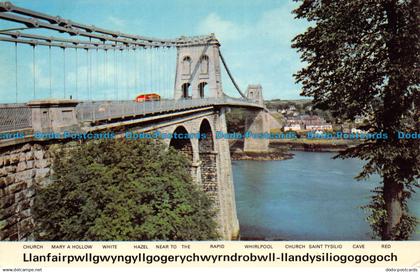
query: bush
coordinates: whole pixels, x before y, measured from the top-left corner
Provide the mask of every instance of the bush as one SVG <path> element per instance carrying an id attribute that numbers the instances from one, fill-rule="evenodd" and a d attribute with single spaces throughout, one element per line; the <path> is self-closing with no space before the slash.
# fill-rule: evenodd
<path id="1" fill-rule="evenodd" d="M 191 180 L 187 159 L 179 152 L 171 148 L 167 151 L 164 144 L 156 141 L 99 140 L 87 142 L 67 148 L 61 148 L 52 153 L 53 158 L 54 182 L 45 188 L 38 188 L 34 206 L 34 214 L 36 225 L 35 236 L 37 240 L 204 240 L 217 239 L 216 224 L 214 220 L 215 214 L 212 203 L 202 190 Z"/>

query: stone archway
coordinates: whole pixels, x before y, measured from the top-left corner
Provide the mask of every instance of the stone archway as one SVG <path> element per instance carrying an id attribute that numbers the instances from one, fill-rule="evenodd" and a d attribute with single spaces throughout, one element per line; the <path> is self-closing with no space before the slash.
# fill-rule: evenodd
<path id="1" fill-rule="evenodd" d="M 170 141 L 169 147 L 170 146 L 180 151 L 188 158 L 191 163 L 193 162 L 193 148 L 191 140 L 187 138 L 180 139 L 176 139 L 173 137 Z M 184 134 L 184 135 L 188 134 L 188 132 L 184 126 L 179 126 L 174 130 L 173 134 Z"/>
<path id="2" fill-rule="evenodd" d="M 217 154 L 214 150 L 214 142 L 212 129 L 210 124 L 207 119 L 203 119 L 200 126 L 200 137 L 198 145 L 200 159 L 201 161 L 201 181 L 204 191 L 207 192 L 210 197 L 215 200 L 217 199 L 218 186 L 217 179 Z"/>
<path id="3" fill-rule="evenodd" d="M 205 137 L 200 137 L 199 142 L 199 152 L 209 152 L 214 151 L 214 143 L 212 129 L 210 123 L 207 119 L 203 119 L 200 126 L 200 135 L 205 135 Z"/>

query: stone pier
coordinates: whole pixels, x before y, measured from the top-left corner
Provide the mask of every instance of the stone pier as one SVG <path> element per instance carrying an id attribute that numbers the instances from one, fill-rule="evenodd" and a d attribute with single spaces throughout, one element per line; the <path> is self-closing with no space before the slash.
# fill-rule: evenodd
<path id="1" fill-rule="evenodd" d="M 268 113 L 264 110 L 252 110 L 248 112 L 245 121 L 245 133 L 255 134 L 264 133 L 269 133 L 269 119 Z M 248 137 L 244 139 L 244 152 L 264 152 L 268 151 L 269 143 L 269 138 Z M 261 105 L 264 103 L 262 93 L 262 89 L 261 85 L 249 85 L 246 94 L 248 99 L 252 100 Z"/>

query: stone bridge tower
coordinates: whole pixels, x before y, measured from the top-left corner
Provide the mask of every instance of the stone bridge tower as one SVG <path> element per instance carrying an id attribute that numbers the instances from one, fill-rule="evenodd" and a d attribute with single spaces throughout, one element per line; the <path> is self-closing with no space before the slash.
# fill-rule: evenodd
<path id="1" fill-rule="evenodd" d="M 177 49 L 177 58 L 175 82 L 174 97 L 176 99 L 191 99 L 211 97 L 212 98 L 223 97 L 223 94 L 221 84 L 221 74 L 219 50 L 220 44 L 213 33 L 211 39 L 205 43 L 192 45 L 178 46 Z"/>
<path id="2" fill-rule="evenodd" d="M 270 114 L 264 110 L 251 110 L 247 115 L 245 121 L 245 131 L 254 134 L 269 133 L 269 123 L 268 119 Z M 264 137 L 258 137 L 256 138 L 252 137 L 248 137 L 244 139 L 244 152 L 265 152 L 269 150 L 269 139 Z M 264 102 L 262 92 L 262 88 L 259 84 L 257 85 L 249 85 L 246 92 L 246 95 L 248 99 L 252 100 L 261 105 L 264 105 Z"/>
<path id="3" fill-rule="evenodd" d="M 264 103 L 262 92 L 262 86 L 259 84 L 255 85 L 249 85 L 246 92 L 246 97 L 251 100 L 252 100 L 261 105 L 265 104 Z"/>

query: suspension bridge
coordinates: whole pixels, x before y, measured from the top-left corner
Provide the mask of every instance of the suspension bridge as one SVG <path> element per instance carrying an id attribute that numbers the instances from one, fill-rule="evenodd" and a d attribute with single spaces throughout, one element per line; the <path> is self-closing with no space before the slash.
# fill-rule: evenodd
<path id="1" fill-rule="evenodd" d="M 236 214 L 228 140 L 215 138 L 216 131 L 226 132 L 226 113 L 233 107 L 249 109 L 246 122 L 246 130 L 254 132 L 267 132 L 267 113 L 263 103 L 261 85 L 249 85 L 245 93 L 240 89 L 220 50 L 220 43 L 214 34 L 172 39 L 160 39 L 118 32 L 15 6 L 9 2 L 0 2 L 0 21 L 8 27 L 0 30 L 0 48 L 9 69 L 1 78 L 7 90 L 0 90 L 8 96 L 1 98 L 0 111 L 0 167 L 0 220 L 6 222 L 0 231 L 0 240 L 31 240 L 31 230 L 34 224 L 31 213 L 35 185 L 43 186 L 51 182 L 49 148 L 54 144 L 64 144 L 65 140 L 38 139 L 36 133 L 62 133 L 66 131 L 85 133 L 113 131 L 122 136 L 124 131 L 146 132 L 155 131 L 170 133 L 198 133 L 208 135 L 202 139 L 165 139 L 168 145 L 180 150 L 189 157 L 191 164 L 191 175 L 214 200 L 218 210 L 219 231 L 225 240 L 238 237 L 239 228 Z M 245 139 L 244 150 L 249 151 L 263 151 L 268 149 L 268 139 Z M 237 95 L 227 95 L 222 85 L 222 74 L 225 70 Z M 157 93 L 161 100 L 137 102 L 133 99 L 140 93 Z"/>

